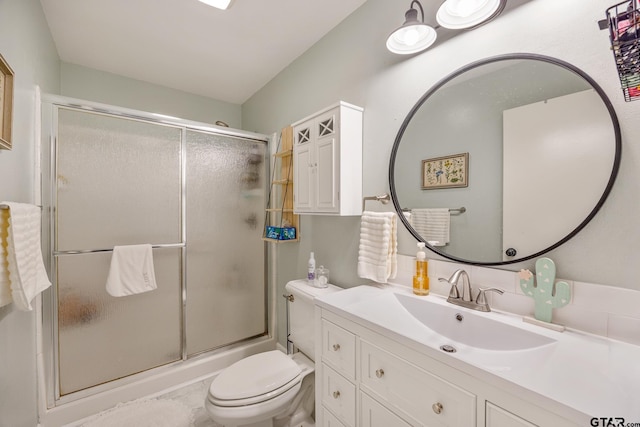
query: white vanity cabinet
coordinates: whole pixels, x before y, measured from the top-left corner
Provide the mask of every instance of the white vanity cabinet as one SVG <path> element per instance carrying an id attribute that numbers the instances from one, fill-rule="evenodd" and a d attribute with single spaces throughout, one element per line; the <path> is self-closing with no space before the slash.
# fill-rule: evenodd
<path id="1" fill-rule="evenodd" d="M 363 108 L 342 102 L 336 104 L 293 124 L 294 132 L 293 162 L 294 170 L 294 213 L 299 214 L 319 214 L 349 216 L 362 214 L 362 146 Z"/>
<path id="2" fill-rule="evenodd" d="M 316 311 L 316 414 L 318 427 L 393 427 L 412 426 L 495 427 L 578 426 L 544 407 L 532 404 L 511 390 L 503 390 L 498 383 L 483 381 L 483 375 L 471 375 L 433 358 L 408 343 L 396 341 L 351 319 L 317 305 Z"/>
<path id="3" fill-rule="evenodd" d="M 486 427 L 535 427 L 536 425 L 529 422 L 518 416 L 495 405 L 490 402 L 486 402 Z"/>

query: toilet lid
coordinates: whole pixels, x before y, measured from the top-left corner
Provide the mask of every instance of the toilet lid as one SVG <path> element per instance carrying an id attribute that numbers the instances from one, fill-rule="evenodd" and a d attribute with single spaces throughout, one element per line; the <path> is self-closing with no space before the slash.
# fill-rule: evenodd
<path id="1" fill-rule="evenodd" d="M 222 400 L 232 400 L 245 399 L 268 393 L 282 387 L 300 375 L 302 369 L 289 357 L 279 350 L 275 350 L 250 356 L 235 363 L 222 371 L 212 382 L 209 392 L 214 398 Z"/>

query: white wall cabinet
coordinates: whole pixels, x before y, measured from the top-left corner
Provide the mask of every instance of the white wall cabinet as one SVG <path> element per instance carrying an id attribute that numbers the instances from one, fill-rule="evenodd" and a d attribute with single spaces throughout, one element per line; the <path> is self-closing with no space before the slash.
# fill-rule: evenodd
<path id="1" fill-rule="evenodd" d="M 316 403 L 317 425 L 324 427 L 381 427 L 424 426 L 471 427 L 527 427 L 544 426 L 565 427 L 578 425 L 544 407 L 533 404 L 494 384 L 456 369 L 409 346 L 391 339 L 371 329 L 324 308 L 316 307 Z"/>
<path id="2" fill-rule="evenodd" d="M 294 213 L 299 214 L 318 214 L 348 216 L 362 215 L 362 146 L 363 108 L 342 102 L 336 104 L 293 124 L 294 132 Z"/>

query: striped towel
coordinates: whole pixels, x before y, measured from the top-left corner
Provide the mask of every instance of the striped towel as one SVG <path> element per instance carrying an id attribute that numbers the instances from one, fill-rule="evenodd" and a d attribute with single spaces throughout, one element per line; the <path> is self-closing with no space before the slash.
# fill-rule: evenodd
<path id="1" fill-rule="evenodd" d="M 434 208 L 432 209 L 412 209 L 411 214 L 411 223 L 414 229 L 422 236 L 424 240 L 435 246 L 444 246 L 450 242 L 450 213 L 448 208 Z"/>
<path id="2" fill-rule="evenodd" d="M 395 213 L 391 212 L 375 212 L 365 211 L 362 215 L 361 222 L 359 251 L 357 271 L 359 277 L 372 280 L 381 283 L 386 283 L 388 279 L 396 277 L 397 265 L 397 218 Z"/>
<path id="3" fill-rule="evenodd" d="M 8 265 L 8 239 L 9 217 L 9 209 L 0 209 L 0 307 L 8 304 L 12 302 Z"/>
<path id="4" fill-rule="evenodd" d="M 11 291 L 12 301 L 19 310 L 29 311 L 33 309 L 31 303 L 38 294 L 51 286 L 43 261 L 41 246 L 41 211 L 40 207 L 28 204 L 11 202 L 1 202 L 9 207 L 9 225 L 7 229 L 6 246 L 3 251 L 3 259 L 6 259 Z"/>

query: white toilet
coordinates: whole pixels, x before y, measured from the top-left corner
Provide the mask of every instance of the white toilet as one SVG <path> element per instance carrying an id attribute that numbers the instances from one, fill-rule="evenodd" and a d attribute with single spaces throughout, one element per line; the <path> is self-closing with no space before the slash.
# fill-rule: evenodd
<path id="1" fill-rule="evenodd" d="M 213 421 L 224 427 L 268 427 L 311 426 L 315 425 L 313 419 L 315 391 L 314 372 L 314 354 L 315 336 L 313 299 L 317 296 L 337 291 L 342 289 L 332 285 L 326 288 L 316 288 L 307 284 L 306 279 L 288 282 L 285 288 L 288 294 L 293 296 L 289 303 L 289 338 L 300 352 L 289 355 L 277 350 L 252 355 L 237 362 L 222 371 L 212 382 L 205 403 L 205 408 Z"/>

